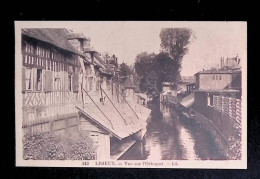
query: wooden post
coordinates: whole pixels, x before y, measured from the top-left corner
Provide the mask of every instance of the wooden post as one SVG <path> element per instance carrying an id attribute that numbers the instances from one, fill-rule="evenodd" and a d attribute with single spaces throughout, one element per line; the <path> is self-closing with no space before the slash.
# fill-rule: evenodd
<path id="1" fill-rule="evenodd" d="M 102 103 L 104 106 L 104 98 L 103 97 L 101 83 L 100 85 L 100 90 L 101 88 L 100 92 L 101 92 Z"/>
<path id="2" fill-rule="evenodd" d="M 67 117 L 64 119 L 65 125 L 65 134 L 68 135 L 69 135 L 69 127 L 68 122 L 69 124 L 68 120 L 71 119 Z"/>
<path id="3" fill-rule="evenodd" d="M 78 112 L 77 115 L 77 128 L 79 132 L 80 130 L 80 112 Z"/>
<path id="4" fill-rule="evenodd" d="M 49 132 L 53 132 L 54 124 L 54 122 L 52 118 L 49 122 L 49 127 L 50 125 L 49 130 Z"/>
<path id="5" fill-rule="evenodd" d="M 31 124 L 27 126 L 28 128 L 28 133 L 31 134 L 32 134 L 32 125 Z"/>

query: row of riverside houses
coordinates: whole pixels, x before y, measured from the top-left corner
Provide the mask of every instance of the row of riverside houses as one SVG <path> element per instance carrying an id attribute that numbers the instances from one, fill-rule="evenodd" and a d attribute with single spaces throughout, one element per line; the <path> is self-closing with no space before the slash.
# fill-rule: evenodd
<path id="1" fill-rule="evenodd" d="M 81 131 L 88 131 L 91 138 L 96 149 L 96 159 L 117 159 L 130 147 L 139 139 L 143 136 L 147 125 L 146 120 L 150 114 L 150 110 L 132 100 L 133 96 L 133 85 L 128 86 L 124 86 L 120 82 L 117 60 L 116 56 L 104 61 L 102 57 L 97 51 L 90 47 L 90 39 L 81 34 L 77 34 L 64 29 L 53 29 L 43 28 L 39 29 L 27 28 L 22 30 L 22 56 L 23 64 L 22 68 L 23 124 L 22 126 L 24 134 L 37 132 L 40 133 L 53 132 L 61 134 L 71 133 Z M 128 101 L 124 98 L 127 97 Z"/>
<path id="2" fill-rule="evenodd" d="M 191 91 L 194 93 L 187 97 L 187 100 L 184 98 L 180 104 L 185 107 L 187 107 L 194 117 L 194 120 L 198 121 L 204 127 L 208 129 L 215 137 L 217 143 L 222 151 L 227 157 L 235 159 L 239 159 L 241 156 L 241 122 L 243 122 L 241 116 L 241 69 L 240 60 L 237 56 L 233 58 L 227 58 L 225 64 L 223 58 L 221 58 L 221 66 L 219 69 L 205 70 L 199 72 L 195 74 L 196 80 L 196 86 L 194 90 Z"/>

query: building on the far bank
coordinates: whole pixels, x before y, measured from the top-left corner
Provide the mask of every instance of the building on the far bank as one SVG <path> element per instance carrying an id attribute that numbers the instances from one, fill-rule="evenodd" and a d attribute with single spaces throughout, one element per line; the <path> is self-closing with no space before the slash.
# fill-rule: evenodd
<path id="1" fill-rule="evenodd" d="M 204 101 L 208 105 L 213 105 L 213 96 L 215 95 L 219 95 L 223 96 L 236 98 L 240 99 L 241 97 L 241 71 L 240 69 L 237 69 L 233 70 L 207 70 L 201 71 L 195 74 L 196 78 L 196 86 L 195 90 L 192 91 L 197 94 L 194 97 L 198 99 L 196 101 L 200 100 Z"/>
<path id="2" fill-rule="evenodd" d="M 181 88 L 177 85 L 173 84 L 175 83 L 169 82 L 163 82 L 162 85 L 162 92 L 160 94 L 160 102 L 162 103 L 166 103 L 164 102 L 168 103 L 169 102 L 178 103 L 177 95 L 181 92 Z"/>
<path id="3" fill-rule="evenodd" d="M 132 101 L 134 98 L 134 90 L 136 87 L 133 82 L 133 77 L 131 74 L 130 77 L 126 77 L 126 78 L 122 85 L 123 87 L 122 92 L 123 90 L 123 95 L 126 99 L 128 101 Z"/>
<path id="4" fill-rule="evenodd" d="M 241 140 L 240 134 L 238 134 L 242 132 L 236 129 L 241 128 L 241 121 L 242 123 L 241 112 L 241 69 L 236 62 L 240 61 L 237 57 L 235 58 L 227 58 L 228 62 L 224 65 L 223 59 L 221 57 L 221 63 L 222 68 L 218 69 L 206 70 L 201 71 L 195 74 L 196 80 L 196 86 L 194 90 L 191 91 L 194 93 L 194 101 L 191 107 L 191 111 L 194 113 L 194 117 L 196 121 L 197 121 L 207 128 L 216 136 L 216 140 L 219 145 L 226 155 L 233 157 L 235 156 L 236 151 L 231 149 L 234 142 L 230 142 L 234 137 L 237 141 Z"/>

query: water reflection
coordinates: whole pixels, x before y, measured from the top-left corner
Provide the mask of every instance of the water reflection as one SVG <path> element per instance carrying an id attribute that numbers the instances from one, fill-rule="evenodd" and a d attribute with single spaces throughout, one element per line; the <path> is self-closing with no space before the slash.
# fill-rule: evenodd
<path id="1" fill-rule="evenodd" d="M 147 132 L 143 140 L 136 143 L 127 153 L 123 155 L 120 159 L 125 160 L 179 160 L 218 159 L 226 159 L 220 153 L 218 148 L 215 143 L 210 133 L 201 128 L 194 120 L 181 117 L 177 111 L 172 107 L 164 105 L 158 105 L 153 108 L 151 115 L 151 120 L 147 127 Z"/>

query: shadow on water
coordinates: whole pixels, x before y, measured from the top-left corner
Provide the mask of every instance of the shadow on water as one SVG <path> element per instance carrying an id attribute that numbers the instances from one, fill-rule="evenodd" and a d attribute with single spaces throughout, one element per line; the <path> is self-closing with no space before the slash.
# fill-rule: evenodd
<path id="1" fill-rule="evenodd" d="M 192 119 L 186 117 L 180 114 L 180 112 L 178 112 L 179 114 L 181 124 L 189 131 L 191 135 L 194 140 L 194 148 L 198 157 L 202 160 L 226 160 L 227 158 L 220 152 L 219 148 L 215 142 L 215 139 L 213 135 L 208 131 L 203 128 L 203 126 L 202 126 Z"/>
<path id="2" fill-rule="evenodd" d="M 154 103 L 151 107 L 152 111 L 151 114 L 151 119 L 147 127 L 147 131 L 142 141 L 136 142 L 119 160 L 193 160 L 200 159 L 205 160 L 209 159 L 213 160 L 222 159 L 226 159 L 220 153 L 217 147 L 211 134 L 203 128 L 193 120 L 184 117 L 172 107 L 166 105 L 162 105 L 158 103 Z"/>

